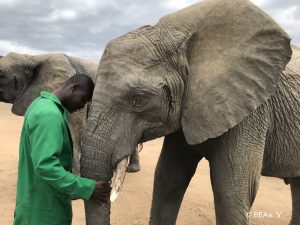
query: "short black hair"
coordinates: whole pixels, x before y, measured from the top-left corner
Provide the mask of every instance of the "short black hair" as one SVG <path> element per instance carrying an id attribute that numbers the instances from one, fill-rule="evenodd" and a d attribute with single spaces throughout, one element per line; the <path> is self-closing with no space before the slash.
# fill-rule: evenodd
<path id="1" fill-rule="evenodd" d="M 74 75 L 67 80 L 66 79 L 65 85 L 73 84 L 77 83 L 81 84 L 90 91 L 93 92 L 94 88 L 94 84 L 93 81 L 88 75 L 84 74 L 76 74 Z"/>

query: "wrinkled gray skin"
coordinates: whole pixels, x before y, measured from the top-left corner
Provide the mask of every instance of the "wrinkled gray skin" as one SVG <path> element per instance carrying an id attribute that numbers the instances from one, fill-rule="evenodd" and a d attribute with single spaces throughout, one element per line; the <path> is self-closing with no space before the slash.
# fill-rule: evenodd
<path id="1" fill-rule="evenodd" d="M 249 223 L 247 215 L 256 196 L 260 174 L 282 178 L 291 184 L 293 203 L 293 216 L 291 224 L 300 224 L 300 102 L 300 82 L 299 49 L 294 47 L 294 57 L 286 68 L 292 54 L 289 37 L 273 20 L 250 2 L 245 0 L 209 0 L 192 6 L 164 17 L 155 25 L 143 27 L 114 40 L 107 45 L 98 67 L 97 79 L 91 109 L 83 139 L 81 166 L 81 175 L 100 180 L 110 180 L 114 169 L 119 161 L 133 153 L 137 144 L 159 137 L 166 136 L 156 169 L 150 220 L 150 225 L 174 225 L 185 192 L 200 160 L 204 157 L 209 160 L 216 215 L 216 223 L 224 225 L 244 225 Z M 86 201 L 87 225 L 109 224 L 110 205 L 97 206 Z"/>
<path id="2" fill-rule="evenodd" d="M 30 103 L 37 97 L 38 97 L 41 90 L 52 91 L 61 86 L 65 80 L 77 73 L 84 73 L 91 77 L 94 82 L 95 82 L 98 64 L 63 54 L 49 54 L 36 56 L 14 53 L 10 53 L 5 56 L 0 56 L 0 101 L 14 104 L 12 107 L 12 112 L 17 115 L 23 116 Z M 79 162 L 80 156 L 81 137 L 83 128 L 86 122 L 87 114 L 87 108 L 82 109 L 84 110 L 70 114 L 70 130 L 72 135 L 74 148 L 74 167 L 73 172 L 79 174 L 80 168 Z M 138 154 L 136 152 L 130 161 L 134 161 L 129 168 L 129 172 L 136 172 L 139 168 L 139 161 L 134 159 L 138 158 Z"/>

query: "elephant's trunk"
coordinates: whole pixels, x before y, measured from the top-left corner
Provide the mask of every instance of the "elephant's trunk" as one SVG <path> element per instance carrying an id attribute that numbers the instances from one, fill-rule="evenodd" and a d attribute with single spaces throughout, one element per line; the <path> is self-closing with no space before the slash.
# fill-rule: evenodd
<path id="1" fill-rule="evenodd" d="M 110 209 L 111 205 L 109 204 L 102 204 L 100 205 L 94 202 L 90 201 L 85 201 L 86 223 L 86 225 L 109 225 L 110 223 Z M 118 163 L 112 184 L 112 189 L 110 199 L 111 202 L 114 202 L 117 198 L 118 197 L 125 179 L 126 172 L 128 165 L 129 157 L 126 157 Z"/>
<path id="2" fill-rule="evenodd" d="M 112 147 L 111 144 L 113 143 L 106 141 L 109 139 L 106 135 L 102 133 L 98 133 L 97 128 L 97 124 L 89 117 L 85 130 L 83 134 L 82 142 L 81 163 L 81 175 L 85 177 L 99 181 L 110 181 L 113 173 L 113 169 L 111 165 L 111 155 L 109 152 Z M 102 204 L 100 205 L 91 201 L 85 201 L 86 225 L 110 225 L 110 204 Z M 103 117 L 103 120 L 108 121 L 107 119 Z M 107 127 L 107 124 L 102 125 Z"/>
<path id="3" fill-rule="evenodd" d="M 85 201 L 84 203 L 85 207 L 86 221 L 86 225 L 110 225 L 110 208 L 111 208 L 110 204 L 104 204 L 104 203 L 100 205 L 92 201 Z"/>
<path id="4" fill-rule="evenodd" d="M 109 225 L 110 223 L 110 209 L 111 205 L 109 204 L 102 204 L 100 205 L 92 201 L 85 201 L 86 223 L 86 225 Z M 128 157 L 126 157 L 118 164 L 112 185 L 112 189 L 111 196 L 110 198 L 112 202 L 116 200 L 122 187 L 123 183 L 125 179 L 126 171 L 128 164 Z"/>
<path id="5" fill-rule="evenodd" d="M 98 181 L 110 181 L 113 176 L 113 170 L 117 168 L 117 170 L 112 188 L 114 188 L 112 192 L 114 196 L 118 195 L 125 177 L 128 158 L 134 151 L 140 137 L 139 133 L 134 130 L 135 127 L 128 127 L 131 121 L 129 117 L 121 116 L 115 112 L 120 112 L 120 110 L 110 108 L 102 109 L 101 112 L 95 109 L 97 107 L 92 105 L 91 113 L 88 119 L 82 141 L 81 168 L 81 175 Z M 97 205 L 89 201 L 85 202 L 86 217 L 87 225 L 110 225 L 110 204 Z M 127 130 L 129 134 L 134 134 L 130 138 L 123 134 L 123 130 Z M 118 118 L 125 118 L 124 121 Z M 129 123 L 128 124 L 123 122 L 125 121 Z M 116 197 L 112 197 L 113 200 Z"/>

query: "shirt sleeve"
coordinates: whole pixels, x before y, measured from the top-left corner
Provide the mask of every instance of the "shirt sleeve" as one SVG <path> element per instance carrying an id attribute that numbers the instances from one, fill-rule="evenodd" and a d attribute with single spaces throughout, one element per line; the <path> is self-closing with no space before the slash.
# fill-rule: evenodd
<path id="1" fill-rule="evenodd" d="M 29 124 L 29 135 L 31 154 L 34 169 L 37 175 L 38 176 L 58 191 L 71 196 L 76 196 L 85 200 L 89 199 L 95 187 L 96 181 L 78 176 L 67 171 L 64 168 L 60 163 L 59 156 L 61 154 L 63 146 L 63 125 L 61 122 L 61 118 L 55 113 L 39 113 Z"/>

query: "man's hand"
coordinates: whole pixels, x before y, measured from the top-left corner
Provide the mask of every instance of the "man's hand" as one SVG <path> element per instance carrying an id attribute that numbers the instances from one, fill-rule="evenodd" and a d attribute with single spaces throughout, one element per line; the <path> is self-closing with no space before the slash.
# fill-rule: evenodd
<path id="1" fill-rule="evenodd" d="M 90 198 L 90 200 L 92 200 L 100 204 L 103 203 L 110 203 L 110 193 L 111 191 L 110 182 L 102 181 L 97 181 L 95 187 L 95 188 Z"/>

